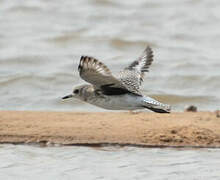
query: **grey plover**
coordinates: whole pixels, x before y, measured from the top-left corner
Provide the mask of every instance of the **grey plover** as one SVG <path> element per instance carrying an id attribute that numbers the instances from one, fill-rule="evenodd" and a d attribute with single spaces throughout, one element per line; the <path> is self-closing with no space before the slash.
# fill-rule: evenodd
<path id="1" fill-rule="evenodd" d="M 152 49 L 148 46 L 140 57 L 129 65 L 116 75 L 114 76 L 106 65 L 96 59 L 92 57 L 86 56 L 81 56 L 80 62 L 78 68 L 79 73 L 81 78 L 91 84 L 82 85 L 74 88 L 72 93 L 62 98 L 63 99 L 71 98 L 73 97 L 94 105 L 105 109 L 114 110 L 134 110 L 147 108 L 148 109 L 158 113 L 169 113 L 171 109 L 169 105 L 161 103 L 154 99 L 144 95 L 140 92 L 140 87 L 143 81 L 144 73 L 149 71 L 149 68 L 152 63 L 153 59 L 153 53 Z"/>

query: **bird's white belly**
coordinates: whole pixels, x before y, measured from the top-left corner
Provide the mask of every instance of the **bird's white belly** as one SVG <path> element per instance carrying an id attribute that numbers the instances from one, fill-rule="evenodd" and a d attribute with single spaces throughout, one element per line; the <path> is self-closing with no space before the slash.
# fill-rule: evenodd
<path id="1" fill-rule="evenodd" d="M 105 96 L 102 98 L 98 98 L 87 101 L 92 104 L 106 109 L 113 110 L 129 110 L 142 109 L 141 102 L 142 97 L 141 96 L 137 96 L 128 94 L 126 95 L 109 96 Z"/>

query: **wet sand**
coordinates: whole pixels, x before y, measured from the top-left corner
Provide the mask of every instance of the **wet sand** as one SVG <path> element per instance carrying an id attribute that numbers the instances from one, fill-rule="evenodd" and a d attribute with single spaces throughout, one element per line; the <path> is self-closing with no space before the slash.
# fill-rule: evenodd
<path id="1" fill-rule="evenodd" d="M 0 143 L 13 143 L 17 144 L 22 143 L 40 143 L 44 144 L 81 145 L 105 145 L 110 144 L 143 146 L 156 147 L 220 147 L 220 119 L 212 112 L 191 112 L 164 114 L 150 113 L 149 112 L 145 113 L 132 114 L 127 112 L 101 112 L 94 113 L 58 112 L 44 112 L 22 111 L 0 111 Z"/>

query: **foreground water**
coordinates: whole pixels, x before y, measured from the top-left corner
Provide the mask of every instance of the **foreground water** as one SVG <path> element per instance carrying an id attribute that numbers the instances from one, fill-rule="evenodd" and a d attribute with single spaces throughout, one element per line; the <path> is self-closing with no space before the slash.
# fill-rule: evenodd
<path id="1" fill-rule="evenodd" d="M 78 1 L 65 0 L 61 2 L 57 0 L 52 1 L 38 0 L 30 0 L 12 1 L 2 0 L 0 8 L 0 79 L 1 95 L 0 109 L 7 110 L 49 110 L 102 111 L 101 109 L 88 105 L 76 100 L 63 103 L 60 98 L 71 92 L 74 85 L 82 83 L 77 72 L 77 65 L 81 55 L 90 55 L 96 57 L 105 63 L 115 72 L 126 66 L 140 55 L 147 43 L 152 46 L 155 56 L 155 60 L 142 88 L 144 93 L 152 96 L 163 102 L 173 105 L 174 110 L 182 111 L 186 104 L 196 104 L 200 110 L 214 110 L 219 108 L 220 94 L 220 62 L 219 58 L 220 36 L 220 1 L 189 0 L 181 1 L 172 0 L 162 1 L 146 0 L 130 1 L 102 0 L 90 1 L 86 0 Z"/>
<path id="2" fill-rule="evenodd" d="M 19 145 L 0 145 L 0 157 L 1 161 L 0 166 L 0 179 L 40 179 L 44 180 L 53 179 L 76 179 L 80 180 L 87 179 L 106 179 L 104 180 L 123 179 L 129 180 L 138 179 L 146 179 L 157 180 L 174 179 L 183 180 L 187 179 L 192 180 L 204 180 L 202 179 L 216 180 L 220 178 L 220 149 L 187 149 L 183 150 L 179 149 L 160 149 L 125 147 L 127 148 L 113 147 L 94 148 L 84 147 L 42 147 Z"/>

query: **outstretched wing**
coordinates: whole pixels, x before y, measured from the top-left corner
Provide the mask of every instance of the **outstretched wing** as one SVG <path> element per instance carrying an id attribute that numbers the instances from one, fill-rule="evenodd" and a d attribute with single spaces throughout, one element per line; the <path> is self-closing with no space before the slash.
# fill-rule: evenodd
<path id="1" fill-rule="evenodd" d="M 153 61 L 153 53 L 152 49 L 148 46 L 147 47 L 143 53 L 138 59 L 133 62 L 127 67 L 124 70 L 120 72 L 120 80 L 125 84 L 131 84 L 135 90 L 139 91 L 140 86 L 143 81 L 144 75 L 144 73 L 149 71 L 149 68 Z"/>
<path id="2" fill-rule="evenodd" d="M 146 48 L 141 56 L 127 67 L 126 69 L 128 69 L 132 71 L 136 71 L 141 74 L 141 77 L 140 82 L 141 80 L 140 84 L 143 80 L 145 71 L 146 72 L 149 72 L 149 68 L 153 61 L 153 52 L 152 50 L 148 45 L 147 48 Z"/>
<path id="3" fill-rule="evenodd" d="M 113 76 L 111 72 L 108 68 L 107 66 L 100 62 L 96 59 L 92 57 L 86 56 L 82 56 L 78 67 L 79 73 L 81 78 L 90 83 L 94 85 L 96 89 L 98 89 L 102 90 L 103 93 L 107 95 L 118 95 L 130 92 L 131 93 L 139 94 L 137 93 L 139 92 L 131 91 L 119 80 Z"/>

